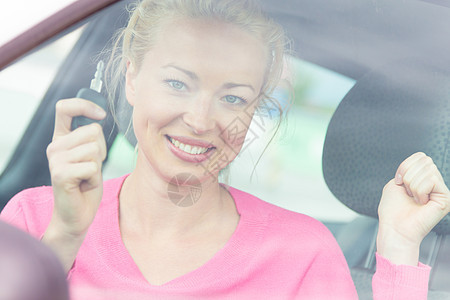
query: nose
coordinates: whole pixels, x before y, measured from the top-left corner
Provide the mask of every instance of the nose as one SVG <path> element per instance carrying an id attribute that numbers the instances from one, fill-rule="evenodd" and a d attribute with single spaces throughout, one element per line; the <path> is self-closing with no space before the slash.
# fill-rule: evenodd
<path id="1" fill-rule="evenodd" d="M 192 129 L 194 133 L 200 135 L 205 133 L 214 129 L 216 125 L 215 115 L 213 112 L 213 97 L 206 95 L 197 98 L 197 99 L 192 102 L 189 108 L 183 115 L 183 121 Z"/>

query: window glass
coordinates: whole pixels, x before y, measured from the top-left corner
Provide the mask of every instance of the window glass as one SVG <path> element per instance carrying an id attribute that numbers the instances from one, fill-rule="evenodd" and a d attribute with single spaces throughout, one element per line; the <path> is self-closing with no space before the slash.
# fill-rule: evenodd
<path id="1" fill-rule="evenodd" d="M 81 32 L 81 28 L 71 33 L 66 35 L 43 48 L 27 56 L 10 66 L 0 72 L 0 127 L 4 129 L 0 131 L 0 171 L 3 171 L 8 161 L 29 123 L 62 62 L 75 43 Z"/>

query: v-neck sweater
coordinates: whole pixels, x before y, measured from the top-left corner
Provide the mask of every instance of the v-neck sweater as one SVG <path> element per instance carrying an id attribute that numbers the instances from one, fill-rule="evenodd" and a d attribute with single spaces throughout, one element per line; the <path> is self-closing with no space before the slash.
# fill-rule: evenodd
<path id="1" fill-rule="evenodd" d="M 161 285 L 152 285 L 144 277 L 122 241 L 119 225 L 119 195 L 125 176 L 104 182 L 103 197 L 94 220 L 89 229 L 68 277 L 72 300 L 85 299 L 95 300 L 100 299 L 250 299 L 358 299 L 357 294 L 345 259 L 334 237 L 322 223 L 308 216 L 281 208 L 263 201 L 252 195 L 231 187 L 227 188 L 235 203 L 240 219 L 234 232 L 225 245 L 210 259 L 198 268 Z M 426 299 L 430 268 L 423 265 L 415 267 L 394 265 L 377 254 L 377 271 L 374 276 L 373 287 L 375 299 L 385 299 L 389 295 L 404 296 L 408 299 Z M 41 237 L 49 224 L 53 208 L 53 193 L 51 187 L 39 187 L 26 190 L 18 194 L 10 201 L 1 214 L 2 219 L 28 232 L 36 237 Z"/>

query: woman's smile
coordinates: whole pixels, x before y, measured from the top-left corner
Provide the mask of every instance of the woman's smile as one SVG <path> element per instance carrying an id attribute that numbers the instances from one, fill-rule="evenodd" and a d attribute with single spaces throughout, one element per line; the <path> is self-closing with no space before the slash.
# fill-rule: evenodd
<path id="1" fill-rule="evenodd" d="M 166 135 L 168 142 L 168 146 L 174 155 L 184 161 L 191 162 L 199 163 L 204 161 L 208 159 L 212 155 L 216 148 L 215 146 L 207 142 L 186 137 L 176 136 L 172 136 Z"/>

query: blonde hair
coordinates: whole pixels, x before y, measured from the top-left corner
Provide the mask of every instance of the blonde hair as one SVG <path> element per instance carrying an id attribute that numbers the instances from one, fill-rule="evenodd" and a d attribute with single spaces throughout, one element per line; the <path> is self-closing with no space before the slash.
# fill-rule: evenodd
<path id="1" fill-rule="evenodd" d="M 142 0 L 129 7 L 130 18 L 127 26 L 116 33 L 111 50 L 105 73 L 106 79 L 106 87 L 113 115 L 120 130 L 123 130 L 118 122 L 114 104 L 119 95 L 123 95 L 124 80 L 127 62 L 130 61 L 138 71 L 146 54 L 155 44 L 158 33 L 165 24 L 176 19 L 183 18 L 202 19 L 218 21 L 233 25 L 249 33 L 261 41 L 267 48 L 269 56 L 267 62 L 263 85 L 260 92 L 259 103 L 259 109 L 276 108 L 279 116 L 274 133 L 263 153 L 278 131 L 284 114 L 283 109 L 278 101 L 271 96 L 281 77 L 283 70 L 285 55 L 288 51 L 289 43 L 281 26 L 263 13 L 257 1 L 253 0 Z M 127 131 L 131 128 L 131 119 L 128 126 Z"/>

